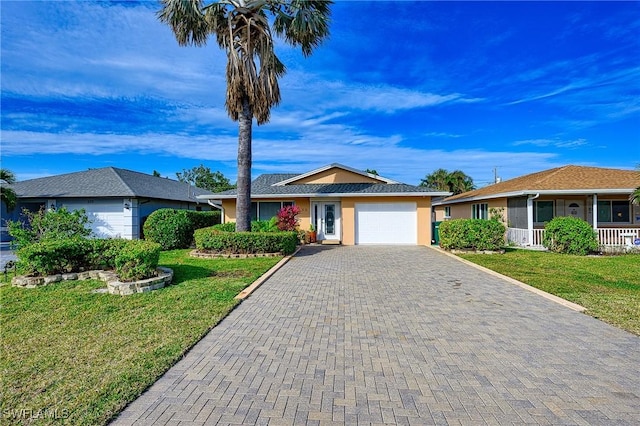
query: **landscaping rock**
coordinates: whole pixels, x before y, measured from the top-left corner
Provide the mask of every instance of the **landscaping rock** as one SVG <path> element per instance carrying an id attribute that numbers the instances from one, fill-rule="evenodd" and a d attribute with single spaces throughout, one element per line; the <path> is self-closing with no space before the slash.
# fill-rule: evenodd
<path id="1" fill-rule="evenodd" d="M 107 290 L 109 294 L 127 295 L 146 292 L 159 289 L 171 284 L 173 277 L 173 270 L 168 268 L 158 267 L 157 270 L 158 276 L 143 280 L 130 282 L 120 282 L 115 272 L 102 270 L 86 271 L 79 273 L 60 274 L 44 277 L 33 277 L 17 276 L 12 279 L 12 285 L 25 288 L 32 288 L 57 282 L 71 280 L 75 280 L 98 279 L 107 283 Z"/>

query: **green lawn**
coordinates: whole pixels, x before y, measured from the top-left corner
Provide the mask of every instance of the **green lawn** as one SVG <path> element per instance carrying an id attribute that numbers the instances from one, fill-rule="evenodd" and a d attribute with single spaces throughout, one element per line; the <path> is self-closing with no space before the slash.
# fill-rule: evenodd
<path id="1" fill-rule="evenodd" d="M 0 363 L 0 424 L 25 424 L 36 419 L 37 424 L 99 425 L 105 423 L 138 396 L 237 305 L 234 296 L 278 262 L 282 258 L 230 259 L 197 259 L 189 257 L 187 249 L 161 253 L 160 265 L 174 269 L 174 285 L 153 292 L 123 297 L 92 292 L 98 288 L 104 288 L 105 284 L 98 281 L 71 281 L 34 289 L 15 288 L 8 285 L 0 287 L 0 317 L 2 353 Z"/>
<path id="2" fill-rule="evenodd" d="M 615 256 L 575 256 L 536 251 L 510 249 L 503 255 L 466 254 L 461 257 L 542 290 L 583 306 L 587 309 L 586 313 L 635 334 L 640 335 L 640 255 L 634 254 Z"/>

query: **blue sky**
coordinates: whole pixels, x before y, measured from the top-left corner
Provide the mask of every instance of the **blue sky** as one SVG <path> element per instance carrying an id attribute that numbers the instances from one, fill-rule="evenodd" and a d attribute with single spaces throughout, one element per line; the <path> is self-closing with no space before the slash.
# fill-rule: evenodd
<path id="1" fill-rule="evenodd" d="M 296 50 L 280 42 L 276 51 L 289 70 L 280 83 L 283 98 L 267 125 L 254 126 L 253 176 L 273 172 L 304 172 L 336 161 L 360 169 L 376 169 L 381 175 L 414 185 L 437 168 L 464 170 L 481 187 L 493 181 L 495 167 L 502 180 L 566 164 L 632 169 L 640 160 L 640 2 L 441 2 L 341 1 L 332 6 L 331 38 L 306 59 Z M 1 92 L 1 166 L 15 172 L 19 180 L 110 166 L 176 178 L 174 173 L 203 164 L 236 181 L 237 126 L 224 111 L 226 58 L 213 42 L 202 48 L 178 46 L 169 28 L 156 19 L 157 2 L 1 1 Z"/>

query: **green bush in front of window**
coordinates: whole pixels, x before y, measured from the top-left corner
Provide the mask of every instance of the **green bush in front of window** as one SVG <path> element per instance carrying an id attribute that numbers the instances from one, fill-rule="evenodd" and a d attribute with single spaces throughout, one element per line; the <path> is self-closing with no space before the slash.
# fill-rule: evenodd
<path id="1" fill-rule="evenodd" d="M 597 234 L 587 222 L 578 218 L 568 216 L 566 217 L 556 217 L 546 224 L 544 233 L 543 244 L 548 250 L 559 253 L 582 255 L 586 255 L 598 249 L 598 239 Z"/>
<path id="2" fill-rule="evenodd" d="M 456 219 L 448 221 L 441 222 L 439 229 L 440 246 L 445 249 L 491 250 L 498 250 L 505 246 L 505 234 L 506 228 L 502 223 L 496 220 L 472 219 Z"/>

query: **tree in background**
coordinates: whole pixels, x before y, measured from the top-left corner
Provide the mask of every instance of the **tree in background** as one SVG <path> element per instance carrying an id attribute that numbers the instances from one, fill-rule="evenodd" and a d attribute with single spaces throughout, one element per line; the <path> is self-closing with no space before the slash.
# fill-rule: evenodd
<path id="1" fill-rule="evenodd" d="M 161 177 L 160 171 L 159 173 L 157 170 L 153 170 L 153 176 L 156 177 Z"/>
<path id="2" fill-rule="evenodd" d="M 457 170 L 450 172 L 445 169 L 440 168 L 427 175 L 421 181 L 420 185 L 442 191 L 447 191 L 451 192 L 455 195 L 475 189 L 475 186 L 472 178 L 461 171 Z"/>
<path id="3" fill-rule="evenodd" d="M 372 174 L 378 176 L 379 176 L 378 172 L 374 169 L 368 169 L 368 168 L 364 171 L 367 173 Z"/>
<path id="4" fill-rule="evenodd" d="M 184 46 L 189 45 L 204 46 L 210 36 L 214 36 L 218 46 L 227 53 L 226 78 L 227 86 L 225 107 L 230 117 L 238 123 L 238 193 L 236 203 L 236 231 L 249 231 L 251 226 L 251 202 L 252 126 L 254 116 L 259 126 L 269 121 L 271 108 L 280 102 L 278 78 L 284 75 L 285 68 L 274 52 L 274 34 L 293 46 L 300 46 L 304 56 L 308 56 L 329 34 L 330 0 L 229 0 L 211 1 L 206 4 L 201 0 L 161 0 L 162 8 L 158 14 L 160 20 L 170 26 L 179 44 Z"/>
<path id="5" fill-rule="evenodd" d="M 0 169 L 0 179 L 1 183 L 0 188 L 0 196 L 2 201 L 4 202 L 7 209 L 9 211 L 14 209 L 17 203 L 17 196 L 14 190 L 6 185 L 14 184 L 16 181 L 14 173 L 6 169 Z"/>
<path id="6" fill-rule="evenodd" d="M 640 205 L 640 187 L 639 185 L 632 193 L 629 198 L 632 203 L 636 205 Z M 640 165 L 637 166 L 638 173 L 640 176 Z"/>
<path id="7" fill-rule="evenodd" d="M 220 171 L 212 172 L 210 168 L 202 165 L 190 169 L 183 169 L 182 173 L 178 172 L 176 173 L 177 179 L 181 182 L 188 183 L 199 188 L 208 190 L 212 192 L 220 192 L 235 188 L 230 181 Z"/>

